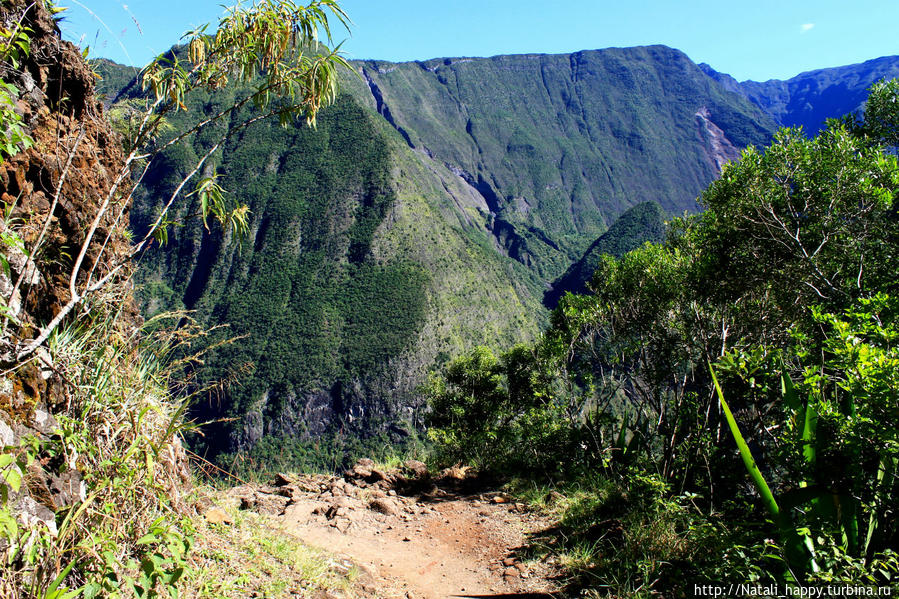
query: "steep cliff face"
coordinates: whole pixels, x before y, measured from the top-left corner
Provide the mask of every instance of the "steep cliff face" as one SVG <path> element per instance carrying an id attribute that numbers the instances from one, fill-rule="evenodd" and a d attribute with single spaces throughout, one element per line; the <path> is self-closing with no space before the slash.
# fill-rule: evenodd
<path id="1" fill-rule="evenodd" d="M 539 286 L 523 268 L 494 250 L 486 226 L 488 213 L 471 190 L 443 166 L 414 151 L 374 113 L 346 95 L 320 116 L 316 129 L 260 122 L 233 138 L 215 159 L 222 186 L 251 208 L 250 232 L 244 241 L 225 237 L 189 216 L 198 210 L 189 199 L 178 207 L 176 217 L 185 220 L 168 247 L 142 256 L 141 278 L 145 311 L 187 307 L 204 326 L 229 325 L 209 336 L 209 345 L 233 336 L 241 339 L 215 350 L 197 374 L 197 381 L 211 383 L 234 374 L 238 382 L 196 408 L 194 415 L 204 420 L 225 416 L 239 419 L 210 435 L 212 452 L 245 450 L 272 440 L 310 441 L 344 429 L 362 437 L 380 431 L 396 442 L 412 427 L 419 400 L 415 392 L 438 353 L 451 354 L 474 342 L 504 343 L 531 335 L 538 328 Z M 160 198 L 167 197 L 205 143 L 201 137 L 190 148 L 170 153 L 148 172 L 134 209 L 133 224 L 139 232 L 151 222 Z M 229 101 L 228 95 L 199 99 L 187 118 Z"/>
<path id="2" fill-rule="evenodd" d="M 776 126 L 771 118 L 738 94 L 727 91 L 707 76 L 681 52 L 662 46 L 578 52 L 571 55 L 525 55 L 470 59 L 450 59 L 398 64 L 367 62 L 358 65 L 370 88 L 374 106 L 412 146 L 457 172 L 482 195 L 494 216 L 492 225 L 498 245 L 545 279 L 556 278 L 625 210 L 644 201 L 657 201 L 668 214 L 696 209 L 695 196 L 719 174 L 721 162 L 735 157 L 742 146 L 765 143 Z"/>
<path id="3" fill-rule="evenodd" d="M 110 189 L 122 168 L 123 158 L 118 139 L 103 118 L 103 106 L 94 95 L 93 76 L 74 45 L 60 40 L 57 25 L 42 4 L 17 1 L 5 2 L 0 9 L 0 20 L 8 31 L 27 31 L 29 51 L 4 65 L 4 81 L 15 91 L 15 110 L 26 133 L 34 140 L 30 148 L 5 159 L 0 166 L 0 201 L 3 205 L 2 252 L 7 267 L 0 275 L 0 289 L 5 303 L 0 358 L 5 370 L 18 363 L 17 352 L 71 300 L 70 286 L 81 287 L 90 276 L 101 277 L 116 265 L 126 264 L 130 249 L 127 240 L 128 208 L 121 202 L 126 193 L 110 195 Z M 35 410 L 52 410 L 59 378 L 42 360 L 31 361 L 5 376 L 0 398 L 0 420 L 28 422 Z M 100 244 L 92 244 L 79 271 L 73 274 L 73 263 L 84 242 L 88 230 L 101 205 L 111 197 L 118 207 L 99 221 L 95 238 L 109 240 L 101 255 Z M 123 303 L 132 323 L 137 313 L 133 303 L 126 299 Z"/>
<path id="4" fill-rule="evenodd" d="M 5 460 L 0 507 L 31 532 L 28 543 L 35 545 L 30 564 L 47 549 L 39 541 L 48 532 L 55 537 L 62 510 L 84 500 L 89 476 L 88 456 L 70 453 L 74 436 L 93 435 L 95 431 L 69 430 L 70 438 L 61 439 L 59 420 L 84 416 L 73 379 L 86 388 L 76 369 L 91 367 L 59 352 L 60 343 L 43 343 L 32 353 L 24 353 L 44 327 L 71 303 L 73 290 L 86 296 L 61 324 L 62 329 L 83 319 L 86 327 L 110 305 L 121 315 L 107 332 L 121 339 L 132 332 L 140 319 L 129 286 L 128 185 L 113 189 L 124 165 L 120 142 L 103 117 L 103 107 L 94 94 L 94 77 L 75 45 L 60 40 L 59 29 L 42 1 L 8 0 L 0 4 L 0 24 L 6 37 L 0 60 L 4 88 L 10 96 L 16 117 L 4 112 L 4 130 L 15 120 L 34 144 L 10 156 L 6 147 L 0 162 L 0 265 L 0 433 L 0 453 L 17 458 L 22 470 Z M 16 527 L 8 521 L 0 547 L 4 559 L 0 596 L 14 596 L 22 565 L 21 550 L 6 554 Z M 89 279 L 96 281 L 112 271 L 119 273 L 97 294 L 83 293 Z M 28 574 L 29 589 L 39 588 L 40 579 L 53 571 Z M 28 52 L 9 53 L 11 34 Z M 15 472 L 24 474 L 21 487 L 12 484 Z M 86 245 L 82 266 L 75 269 L 75 260 Z M 25 447 L 37 459 L 25 461 Z M 96 231 L 90 240 L 87 233 L 96 221 Z M 102 206 L 108 202 L 110 209 L 103 215 Z"/>

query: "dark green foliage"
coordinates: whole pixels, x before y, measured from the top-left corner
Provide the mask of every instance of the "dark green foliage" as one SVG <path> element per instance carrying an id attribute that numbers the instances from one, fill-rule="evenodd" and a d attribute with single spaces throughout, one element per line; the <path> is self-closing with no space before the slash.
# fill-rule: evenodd
<path id="1" fill-rule="evenodd" d="M 663 245 L 644 247 L 617 260 L 607 259 L 594 278 L 596 296 L 567 298 L 556 315 L 557 328 L 546 338 L 558 348 L 573 344 L 584 358 L 570 363 L 602 373 L 603 385 L 620 385 L 630 404 L 655 420 L 647 455 L 666 478 L 713 499 L 737 492 L 741 480 L 732 478 L 735 453 L 711 442 L 704 431 L 715 431 L 718 439 L 726 422 L 706 403 L 711 382 L 701 363 L 716 360 L 728 378 L 723 387 L 746 441 L 740 448 L 754 456 L 781 506 L 777 525 L 784 534 L 786 564 L 795 578 L 827 576 L 851 580 L 876 553 L 895 548 L 893 528 L 869 520 L 862 505 L 885 507 L 878 482 L 894 460 L 892 411 L 896 402 L 886 380 L 893 376 L 889 349 L 890 313 L 864 307 L 872 294 L 894 289 L 893 254 L 899 240 L 899 227 L 893 202 L 899 188 L 896 156 L 884 152 L 872 137 L 860 135 L 835 122 L 812 141 L 793 129 L 782 131 L 764 153 L 749 149 L 701 196 L 706 212 L 676 225 L 681 229 Z M 807 409 L 784 400 L 778 378 L 781 358 L 803 373 Z M 872 96 L 872 106 L 888 105 L 896 89 L 882 85 Z M 821 315 L 851 309 L 849 322 Z M 872 541 L 863 552 L 859 538 L 872 530 Z M 815 534 L 803 540 L 795 531 L 809 526 Z M 796 510 L 814 497 L 815 510 Z M 806 486 L 805 500 L 789 490 Z M 820 512 L 827 505 L 837 506 L 834 514 Z M 813 415 L 819 426 L 809 428 Z"/>
<path id="2" fill-rule="evenodd" d="M 96 92 L 100 94 L 105 103 L 111 103 L 117 100 L 120 94 L 133 87 L 140 69 L 118 64 L 107 59 L 100 58 L 90 61 L 89 65 L 98 77 L 95 88 Z"/>
<path id="3" fill-rule="evenodd" d="M 865 107 L 865 112 L 862 118 L 852 115 L 844 119 L 850 128 L 854 128 L 856 134 L 868 136 L 887 146 L 894 148 L 899 147 L 899 103 L 895 100 L 899 95 L 899 79 L 878 81 L 871 89 L 872 93 Z"/>
<path id="4" fill-rule="evenodd" d="M 486 472 L 515 472 L 525 468 L 548 476 L 566 471 L 578 461 L 573 459 L 581 453 L 571 418 L 574 414 L 569 403 L 562 401 L 551 367 L 539 359 L 532 347 L 516 346 L 497 359 L 487 347 L 478 347 L 451 362 L 441 376 L 433 376 L 425 391 L 429 399 L 430 411 L 427 418 L 428 435 L 436 444 L 439 461 L 450 463 L 464 460 Z"/>
<path id="5" fill-rule="evenodd" d="M 796 130 L 782 130 L 764 152 L 749 148 L 702 196 L 703 214 L 674 221 L 665 243 L 647 244 L 617 259 L 605 255 L 593 279 L 593 295 L 567 295 L 561 302 L 529 368 L 535 374 L 554 364 L 565 386 L 582 389 L 593 400 L 579 402 L 578 417 L 568 421 L 569 436 L 598 440 L 596 452 L 573 453 L 573 458 L 616 479 L 641 481 L 650 471 L 677 505 L 685 498 L 707 516 L 688 527 L 667 529 L 684 546 L 699 543 L 697 528 L 708 531 L 708 540 L 731 556 L 725 564 L 697 553 L 690 558 L 700 571 L 685 569 L 650 580 L 641 569 L 640 580 L 667 594 L 685 574 L 701 579 L 713 576 L 777 580 L 887 583 L 897 572 L 896 484 L 899 406 L 896 347 L 895 252 L 899 244 L 899 220 L 894 203 L 899 191 L 899 162 L 890 148 L 899 87 L 885 83 L 872 88 L 870 119 L 835 121 L 813 140 Z M 488 422 L 505 422 L 531 410 L 529 401 L 490 403 L 496 393 L 470 392 L 458 384 L 454 393 L 436 395 L 444 403 Z M 624 552 L 602 567 L 602 576 L 620 572 L 621 560 L 640 561 Z M 552 460 L 549 453 L 527 453 L 535 465 Z M 483 418 L 482 406 L 513 416 Z M 722 392 L 717 392 L 708 364 L 719 374 Z M 757 493 L 746 495 L 748 469 Z M 625 526 L 624 539 L 640 534 Z M 557 405 L 559 394 L 541 406 Z"/>
<path id="6" fill-rule="evenodd" d="M 557 305 L 560 298 L 566 293 L 585 293 L 596 270 L 600 267 L 602 256 L 607 255 L 619 258 L 646 242 L 659 242 L 663 240 L 665 232 L 664 215 L 659 205 L 654 202 L 645 202 L 628 210 L 601 236 L 590 246 L 583 256 L 568 269 L 565 274 L 554 282 L 551 290 L 544 295 L 544 305 L 551 309 Z"/>
<path id="7" fill-rule="evenodd" d="M 408 347 L 416 334 L 424 317 L 428 278 L 421 268 L 411 264 L 386 267 L 362 265 L 350 271 L 350 278 L 340 300 L 340 305 L 345 315 L 345 336 L 348 341 L 340 354 L 348 371 L 357 374 L 370 370 Z"/>
<path id="8" fill-rule="evenodd" d="M 785 354 L 805 369 L 795 387 L 782 362 L 777 368 L 765 363 L 766 353 L 732 351 L 722 357 L 719 366 L 740 381 L 751 380 L 762 396 L 774 396 L 772 380 L 780 372 L 780 403 L 775 409 L 782 421 L 772 423 L 780 443 L 768 448 L 766 458 L 779 467 L 771 479 L 777 486 L 774 494 L 754 464 L 750 449 L 743 440 L 732 415 L 728 411 L 728 420 L 742 455 L 750 455 L 747 467 L 772 518 L 778 525 L 788 575 L 796 580 L 884 582 L 899 571 L 899 560 L 896 555 L 896 468 L 899 463 L 899 440 L 894 422 L 899 412 L 899 356 L 897 352 L 896 299 L 879 292 L 839 316 L 822 313 L 816 306 L 811 311 L 823 334 L 823 343 L 800 334 Z M 718 386 L 719 399 L 726 410 L 723 394 Z"/>
<path id="9" fill-rule="evenodd" d="M 222 188 L 234 192 L 251 207 L 250 238 L 242 244 L 225 239 L 214 229 L 210 233 L 196 220 L 175 231 L 169 251 L 146 253 L 145 276 L 155 272 L 169 283 L 173 296 L 209 324 L 228 323 L 230 328 L 211 337 L 211 343 L 228 336 L 242 337 L 239 342 L 216 349 L 195 376 L 211 382 L 239 370 L 240 383 L 229 388 L 225 405 L 200 409 L 195 415 L 204 418 L 261 412 L 266 420 L 287 418 L 286 428 L 272 433 L 287 434 L 301 423 L 309 393 L 336 394 L 323 405 L 327 414 L 341 411 L 331 403 L 342 401 L 341 388 L 352 386 L 354 380 L 377 375 L 383 365 L 403 352 L 416 338 L 424 320 L 429 277 L 418 264 L 404 262 L 377 263 L 371 255 L 372 238 L 396 198 L 389 181 L 389 156 L 385 141 L 373 129 L 368 116 L 346 96 L 322 114 L 315 130 L 305 127 L 282 129 L 262 122 L 245 130 L 229 143 L 216 162 Z M 144 180 L 148 198 L 136 207 L 134 221 L 139 233 L 156 208 L 150 197 L 164 197 L 197 156 L 190 146 L 168 152 Z M 199 99 L 194 113 L 211 111 L 228 97 Z M 215 439 L 213 451 L 229 447 L 228 437 Z M 197 209 L 189 202 L 180 204 L 181 215 L 189 215 Z"/>

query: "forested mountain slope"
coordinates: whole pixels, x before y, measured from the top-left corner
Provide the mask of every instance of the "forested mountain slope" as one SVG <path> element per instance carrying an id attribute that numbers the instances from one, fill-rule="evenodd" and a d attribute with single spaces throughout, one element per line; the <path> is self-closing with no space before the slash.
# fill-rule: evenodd
<path id="1" fill-rule="evenodd" d="M 359 436 L 376 429 L 396 443 L 413 418 L 414 390 L 440 352 L 446 357 L 477 341 L 504 344 L 521 335 L 531 337 L 537 329 L 541 286 L 525 268 L 496 252 L 485 226 L 486 206 L 450 172 L 411 151 L 381 119 L 346 94 L 320 116 L 317 127 L 279 127 L 277 123 L 259 122 L 231 140 L 216 159 L 221 185 L 250 207 L 250 232 L 242 242 L 205 229 L 201 221 L 188 219 L 173 235 L 167 248 L 146 252 L 140 273 L 146 311 L 187 307 L 204 326 L 229 325 L 210 335 L 209 344 L 239 335 L 241 340 L 216 350 L 196 375 L 207 382 L 233 376 L 237 380 L 194 414 L 201 418 L 235 417 L 239 420 L 213 436 L 213 451 L 248 449 L 263 441 L 316 439 L 349 425 Z M 158 205 L 193 164 L 207 140 L 194 139 L 193 151 L 172 152 L 145 176 L 143 197 L 136 199 L 133 222 L 138 232 L 147 226 Z M 223 94 L 198 100 L 182 125 L 234 99 Z M 187 217 L 199 210 L 195 196 L 178 207 L 178 217 Z"/>
<path id="2" fill-rule="evenodd" d="M 495 216 L 492 227 L 504 250 L 548 280 L 559 276 L 624 210 L 645 201 L 656 201 L 670 214 L 696 209 L 695 197 L 718 173 L 721 164 L 737 157 L 742 146 L 766 143 L 776 126 L 771 118 L 738 94 L 729 92 L 706 75 L 682 52 L 662 46 L 583 51 L 569 55 L 527 55 L 446 59 L 402 64 L 367 62 L 359 64 L 380 113 L 405 137 L 409 145 L 446 164 L 480 191 Z"/>
<path id="3" fill-rule="evenodd" d="M 544 319 L 543 294 L 570 267 L 578 272 L 578 286 L 607 244 L 597 240 L 624 211 L 645 202 L 657 202 L 650 229 L 627 237 L 655 236 L 662 217 L 695 209 L 695 197 L 745 145 L 767 143 L 777 123 L 724 78 L 709 76 L 678 50 L 656 46 L 582 52 L 570 55 L 530 55 L 393 64 L 371 61 L 352 63 L 359 75 L 345 74 L 342 97 L 321 115 L 317 128 L 258 123 L 231 140 L 213 160 L 223 188 L 250 208 L 250 237 L 241 243 L 193 220 L 173 231 L 167 247 L 144 254 L 139 272 L 145 312 L 187 307 L 204 326 L 228 325 L 209 336 L 209 344 L 237 334 L 242 339 L 214 351 L 197 374 L 197 381 L 233 380 L 194 414 L 201 418 L 235 417 L 207 438 L 212 451 L 304 452 L 316 440 L 344 430 L 352 438 L 381 434 L 388 443 L 401 440 L 418 421 L 418 387 L 430 366 L 473 344 L 500 346 L 537 334 Z M 132 220 L 139 233 L 217 132 L 193 140 L 193 149 L 170 153 L 147 174 Z M 104 62 L 102 89 L 110 100 L 135 97 L 139 87 L 125 83 L 130 73 Z M 233 100 L 239 89 L 195 99 L 175 127 L 183 127 Z M 188 216 L 198 211 L 196 196 L 181 202 L 175 216 Z"/>
<path id="4" fill-rule="evenodd" d="M 645 202 L 630 209 L 614 222 L 611 227 L 592 244 L 581 258 L 571 265 L 567 271 L 552 284 L 552 288 L 544 294 L 544 305 L 550 309 L 554 309 L 565 292 L 578 293 L 587 293 L 589 284 L 595 272 L 601 264 L 604 254 L 618 258 L 647 242 L 659 243 L 665 236 L 665 216 L 660 206 L 654 202 Z"/>

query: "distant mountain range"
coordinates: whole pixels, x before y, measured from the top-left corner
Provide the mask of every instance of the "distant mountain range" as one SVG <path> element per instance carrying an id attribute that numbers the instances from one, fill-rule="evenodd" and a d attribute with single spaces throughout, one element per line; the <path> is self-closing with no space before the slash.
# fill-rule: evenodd
<path id="1" fill-rule="evenodd" d="M 730 91 L 742 94 L 773 118 L 779 125 L 788 127 L 801 126 L 810 134 L 816 134 L 825 124 L 826 120 L 861 110 L 871 84 L 879 80 L 899 77 L 899 55 L 874 59 L 858 64 L 816 70 L 802 73 L 786 81 L 770 80 L 763 82 L 746 81 L 739 83 L 728 75 L 717 72 L 706 64 L 699 64 L 700 68 Z"/>
<path id="2" fill-rule="evenodd" d="M 166 249 L 149 253 L 139 269 L 145 311 L 187 307 L 205 325 L 226 324 L 244 340 L 213 352 L 199 376 L 212 381 L 238 372 L 241 383 L 199 410 L 198 417 L 236 417 L 208 439 L 211 451 L 284 451 L 340 431 L 397 441 L 415 427 L 421 400 L 416 390 L 431 367 L 474 343 L 501 346 L 536 335 L 555 301 L 567 290 L 582 290 L 603 252 L 620 253 L 648 239 L 659 238 L 664 217 L 698 209 L 696 197 L 747 144 L 765 145 L 780 125 L 800 125 L 815 133 L 826 119 L 858 110 L 870 85 L 879 78 L 899 76 L 899 56 L 805 73 L 787 81 L 739 82 L 666 46 L 592 50 L 572 54 L 452 58 L 397 64 L 378 61 L 353 62 L 358 76 L 346 75 L 339 103 L 325 112 L 316 131 L 258 123 L 230 141 L 215 161 L 224 187 L 251 209 L 250 237 L 242 246 L 193 222 L 179 229 Z M 140 230 L 209 140 L 201 136 L 189 147 L 173 150 L 147 176 L 132 213 L 133 226 Z M 131 82 L 136 71 L 107 61 L 97 65 L 109 101 L 140 93 Z M 225 90 L 214 96 L 193 98 L 189 112 L 172 122 L 181 127 L 238 96 L 242 90 Z M 190 198 L 178 210 L 182 216 L 196 212 Z"/>

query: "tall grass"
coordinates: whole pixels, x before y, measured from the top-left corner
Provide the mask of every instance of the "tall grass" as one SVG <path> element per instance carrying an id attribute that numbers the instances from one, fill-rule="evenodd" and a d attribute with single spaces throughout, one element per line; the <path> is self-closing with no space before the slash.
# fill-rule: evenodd
<path id="1" fill-rule="evenodd" d="M 172 376 L 183 363 L 172 358 L 183 353 L 197 332 L 188 328 L 162 328 L 162 318 L 148 322 L 142 331 L 125 323 L 118 311 L 125 300 L 110 296 L 77 321 L 51 335 L 44 367 L 52 370 L 59 381 L 62 397 L 57 397 L 57 428 L 47 439 L 31 439 L 23 446 L 4 450 L 20 462 L 13 466 L 31 473 L 41 469 L 52 475 L 77 470 L 83 481 L 83 492 L 77 504 L 55 512 L 56 529 L 40 523 L 27 526 L 13 515 L 12 501 L 0 501 L 0 596 L 10 598 L 39 597 L 152 596 L 173 585 L 184 572 L 185 557 L 192 543 L 192 528 L 184 495 L 190 479 L 179 437 L 185 403 L 171 393 Z M 22 491 L 30 490 L 27 475 Z"/>
<path id="2" fill-rule="evenodd" d="M 726 576 L 739 573 L 739 579 L 751 580 L 746 556 L 723 554 L 732 544 L 732 535 L 718 517 L 703 513 L 693 503 L 695 496 L 672 496 L 670 489 L 658 476 L 632 469 L 619 478 L 595 473 L 557 485 L 544 485 L 527 480 L 517 480 L 509 486 L 513 494 L 550 518 L 555 525 L 532 536 L 522 557 L 558 564 L 567 596 L 604 597 L 655 597 L 662 593 L 678 596 L 691 590 L 693 582 L 706 580 L 711 564 Z"/>

